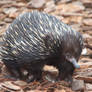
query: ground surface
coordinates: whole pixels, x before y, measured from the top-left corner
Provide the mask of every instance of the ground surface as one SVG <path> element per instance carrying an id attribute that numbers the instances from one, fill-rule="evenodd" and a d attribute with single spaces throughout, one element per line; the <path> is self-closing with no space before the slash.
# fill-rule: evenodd
<path id="1" fill-rule="evenodd" d="M 76 92 L 74 91 L 83 92 L 92 92 L 92 0 L 0 0 L 0 44 L 2 44 L 2 42 L 1 38 L 3 34 L 11 22 L 20 14 L 24 12 L 35 10 L 43 11 L 55 16 L 64 22 L 70 25 L 76 30 L 82 33 L 84 38 L 85 44 L 85 48 L 84 52 L 81 57 L 79 61 L 81 68 L 77 70 L 75 70 L 73 77 L 75 79 L 72 84 L 72 87 L 69 86 L 67 82 L 62 81 L 54 83 L 52 83 L 46 80 L 44 77 L 42 82 L 34 82 L 27 84 L 26 82 L 18 80 L 11 80 L 7 78 L 2 77 L 2 75 L 7 74 L 7 73 L 2 62 L 0 60 L 0 92 Z M 49 66 L 45 67 L 45 70 L 49 70 L 51 72 L 46 72 L 43 74 L 43 78 L 44 76 L 45 75 L 50 75 L 50 77 L 54 76 L 56 74 L 56 70 L 52 67 L 47 67 Z"/>

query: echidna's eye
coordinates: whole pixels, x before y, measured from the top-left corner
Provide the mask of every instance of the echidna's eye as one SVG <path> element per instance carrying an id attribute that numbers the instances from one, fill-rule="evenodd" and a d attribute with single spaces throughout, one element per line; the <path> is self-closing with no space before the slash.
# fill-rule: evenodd
<path id="1" fill-rule="evenodd" d="M 70 53 L 66 53 L 66 59 L 72 58 L 71 57 Z"/>

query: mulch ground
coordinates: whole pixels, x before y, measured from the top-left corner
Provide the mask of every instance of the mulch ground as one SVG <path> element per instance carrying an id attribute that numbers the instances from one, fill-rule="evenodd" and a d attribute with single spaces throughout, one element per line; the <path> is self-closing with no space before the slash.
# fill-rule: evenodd
<path id="1" fill-rule="evenodd" d="M 30 83 L 27 83 L 24 81 L 12 79 L 7 78 L 9 77 L 4 77 L 5 73 L 7 75 L 9 74 L 1 60 L 0 63 L 0 92 L 77 92 L 92 92 L 92 0 L 0 0 L 0 46 L 2 43 L 2 39 L 1 39 L 3 34 L 12 22 L 19 14 L 30 11 L 31 12 L 32 10 L 36 10 L 48 13 L 55 16 L 62 21 L 67 24 L 71 25 L 73 29 L 82 33 L 84 40 L 85 47 L 79 61 L 80 67 L 81 65 L 80 69 L 76 69 L 73 76 L 74 81 L 73 82 L 71 86 L 66 82 L 64 81 L 53 82 L 46 80 L 46 77 L 47 75 L 51 77 L 51 78 L 57 74 L 57 70 L 51 66 L 52 67 L 48 66 L 45 67 L 45 71 L 43 74 L 43 80 L 42 80 L 39 82 L 35 81 Z"/>

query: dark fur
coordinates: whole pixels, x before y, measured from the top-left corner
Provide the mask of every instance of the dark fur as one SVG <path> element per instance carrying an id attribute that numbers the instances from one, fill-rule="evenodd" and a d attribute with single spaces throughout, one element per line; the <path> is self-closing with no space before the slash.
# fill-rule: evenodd
<path id="1" fill-rule="evenodd" d="M 10 72 L 15 76 L 21 79 L 24 79 L 24 74 L 23 76 L 22 70 L 27 70 L 28 72 L 26 79 L 28 79 L 31 81 L 35 80 L 35 79 L 39 80 L 42 76 L 42 72 L 44 65 L 52 65 L 56 67 L 59 71 L 59 73 L 58 78 L 62 80 L 69 76 L 72 76 L 74 69 L 75 69 L 72 63 L 71 63 L 67 60 L 66 59 L 66 54 L 68 51 L 70 55 L 75 57 L 76 60 L 78 60 L 80 56 L 82 49 L 82 39 L 80 42 L 80 38 L 82 38 L 79 32 L 77 32 L 73 31 L 69 26 L 60 21 L 54 17 L 47 14 L 42 13 L 38 12 L 35 12 L 31 13 L 26 13 L 16 18 L 12 24 L 11 24 L 7 30 L 5 35 L 4 36 L 4 44 L 1 52 L 2 60 Z M 56 32 L 55 27 L 55 25 L 57 30 Z M 48 31 L 44 30 L 47 29 L 48 29 Z M 33 33 L 36 32 L 37 34 Z M 16 53 L 12 52 L 15 51 Z M 42 23 L 40 22 L 41 20 L 42 22 Z M 17 34 L 15 33 L 16 31 L 17 33 Z M 43 36 L 41 35 L 44 34 Z M 24 29 L 25 27 L 25 31 Z M 13 35 L 13 39 L 12 37 Z M 75 34 L 76 33 L 76 36 Z M 23 42 L 25 43 L 22 43 Z M 5 53 L 6 52 L 8 53 Z"/>

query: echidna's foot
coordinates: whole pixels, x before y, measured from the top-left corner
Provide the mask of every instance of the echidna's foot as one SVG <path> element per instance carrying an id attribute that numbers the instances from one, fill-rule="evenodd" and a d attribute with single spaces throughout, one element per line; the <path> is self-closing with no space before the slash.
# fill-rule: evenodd
<path id="1" fill-rule="evenodd" d="M 51 77 L 52 76 L 47 75 L 45 76 L 46 80 L 47 80 L 53 83 L 55 83 L 57 80 L 56 79 Z"/>
<path id="2" fill-rule="evenodd" d="M 31 75 L 27 77 L 26 80 L 27 83 L 33 82 L 35 79 L 33 75 Z"/>
<path id="3" fill-rule="evenodd" d="M 38 81 L 41 79 L 42 79 L 42 71 L 39 70 L 39 71 L 30 72 L 28 73 L 26 81 L 29 83 L 29 82 Z"/>
<path id="4" fill-rule="evenodd" d="M 64 80 L 70 84 L 72 83 L 72 75 L 68 74 L 64 72 L 60 73 L 56 79 L 58 81 Z"/>
<path id="5" fill-rule="evenodd" d="M 41 78 L 41 76 L 38 76 L 40 77 L 33 75 L 31 75 L 27 77 L 26 82 L 29 83 L 35 81 L 39 81 Z"/>
<path id="6" fill-rule="evenodd" d="M 72 74 L 70 74 L 66 71 L 62 71 L 62 69 L 59 73 L 58 77 L 55 79 L 58 81 L 60 81 L 65 80 L 71 87 L 72 81 Z"/>
<path id="7" fill-rule="evenodd" d="M 69 83 L 71 85 L 73 80 L 72 75 L 68 75 L 65 79 L 65 81 Z"/>

